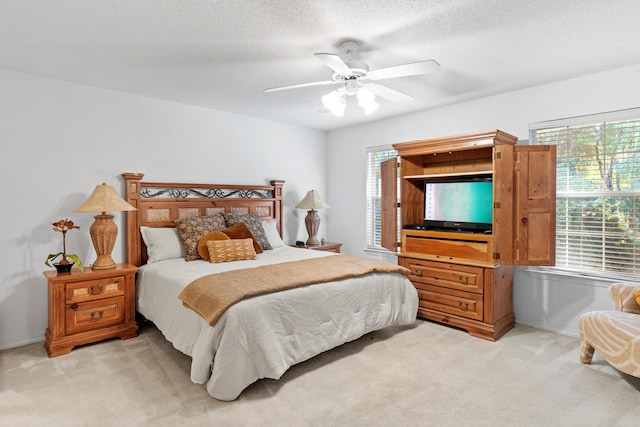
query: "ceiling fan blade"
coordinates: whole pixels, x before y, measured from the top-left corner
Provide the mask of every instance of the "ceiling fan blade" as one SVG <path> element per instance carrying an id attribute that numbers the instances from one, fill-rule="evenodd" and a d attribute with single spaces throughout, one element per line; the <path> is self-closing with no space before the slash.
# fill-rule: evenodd
<path id="1" fill-rule="evenodd" d="M 326 81 L 320 81 L 300 84 L 278 87 L 265 89 L 264 92 L 268 93 L 273 92 L 292 89 L 307 87 L 313 86 L 326 85 L 335 84 L 339 83 L 332 80 Z"/>
<path id="2" fill-rule="evenodd" d="M 326 65 L 334 71 L 339 74 L 351 74 L 351 70 L 349 67 L 338 55 L 326 53 L 315 53 L 314 55 L 319 59 Z"/>
<path id="3" fill-rule="evenodd" d="M 372 80 L 380 80 L 385 79 L 434 73 L 440 68 L 440 64 L 434 60 L 427 60 L 418 62 L 395 66 L 374 70 L 367 73 L 367 77 Z"/>
<path id="4" fill-rule="evenodd" d="M 382 98 L 397 104 L 403 104 L 412 101 L 414 98 L 401 92 L 379 84 L 377 83 L 368 83 L 363 86 Z"/>

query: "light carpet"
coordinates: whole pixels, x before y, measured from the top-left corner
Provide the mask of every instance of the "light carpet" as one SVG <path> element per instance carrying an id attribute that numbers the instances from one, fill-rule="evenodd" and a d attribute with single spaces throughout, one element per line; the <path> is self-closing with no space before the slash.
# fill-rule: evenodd
<path id="1" fill-rule="evenodd" d="M 614 369 L 596 353 L 593 365 L 579 364 L 579 341 L 575 338 L 518 326 L 496 342 L 475 338 L 457 329 L 419 320 L 411 327 L 394 327 L 372 333 L 293 367 L 279 380 L 260 380 L 245 390 L 235 402 L 220 402 L 209 396 L 204 386 L 191 383 L 189 379 L 190 358 L 175 350 L 152 324 L 143 324 L 139 337 L 123 341 L 118 339 L 77 348 L 67 355 L 49 359 L 41 342 L 0 352 L 0 425 L 5 426 L 202 426 L 417 426 L 640 426 L 640 392 L 624 381 Z"/>

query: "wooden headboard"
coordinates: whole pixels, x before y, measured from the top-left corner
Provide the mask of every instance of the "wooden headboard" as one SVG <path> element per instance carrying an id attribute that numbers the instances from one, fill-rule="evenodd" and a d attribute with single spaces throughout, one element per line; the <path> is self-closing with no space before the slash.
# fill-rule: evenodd
<path id="1" fill-rule="evenodd" d="M 269 185 L 254 186 L 244 185 L 142 182 L 144 175 L 140 173 L 122 173 L 125 180 L 126 201 L 138 209 L 126 213 L 127 262 L 137 266 L 143 265 L 147 259 L 147 251 L 139 230 L 140 226 L 157 227 L 174 227 L 173 219 L 210 215 L 217 213 L 255 213 L 264 219 L 277 218 L 278 229 L 281 235 L 283 230 L 282 217 L 282 190 L 285 180 L 272 180 Z"/>

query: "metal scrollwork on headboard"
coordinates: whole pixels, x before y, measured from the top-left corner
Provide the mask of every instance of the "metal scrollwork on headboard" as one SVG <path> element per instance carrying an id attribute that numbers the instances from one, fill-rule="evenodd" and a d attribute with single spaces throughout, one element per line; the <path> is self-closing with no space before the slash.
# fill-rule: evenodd
<path id="1" fill-rule="evenodd" d="M 160 198 L 164 197 L 177 198 L 188 198 L 192 197 L 197 198 L 273 198 L 272 191 L 251 190 L 239 189 L 230 190 L 211 188 L 213 189 L 181 188 L 174 188 L 152 189 L 143 187 L 140 192 L 140 196 L 147 199 L 152 198 Z"/>

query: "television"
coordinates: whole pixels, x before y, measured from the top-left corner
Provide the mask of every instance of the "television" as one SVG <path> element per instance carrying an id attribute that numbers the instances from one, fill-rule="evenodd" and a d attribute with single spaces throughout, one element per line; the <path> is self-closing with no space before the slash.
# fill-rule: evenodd
<path id="1" fill-rule="evenodd" d="M 490 175 L 483 175 L 436 179 L 429 179 L 424 181 L 424 228 L 433 230 L 492 233 L 492 211 L 493 207 L 492 184 L 492 179 Z"/>

